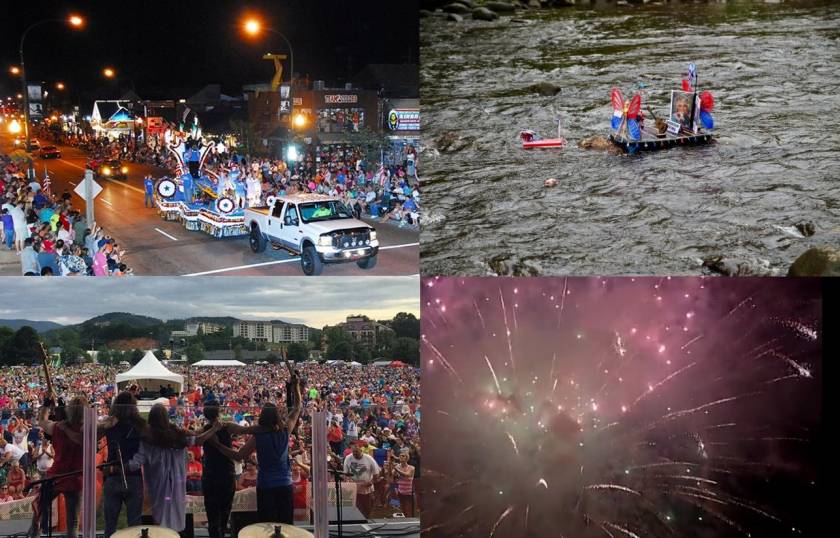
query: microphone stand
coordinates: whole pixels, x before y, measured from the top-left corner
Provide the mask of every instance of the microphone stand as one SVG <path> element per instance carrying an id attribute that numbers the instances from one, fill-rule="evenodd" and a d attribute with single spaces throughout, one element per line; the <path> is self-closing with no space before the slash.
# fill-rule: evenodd
<path id="1" fill-rule="evenodd" d="M 341 476 L 347 476 L 347 473 L 334 469 L 327 468 L 329 473 L 333 474 L 336 492 L 336 501 L 338 533 L 338 538 L 343 538 L 342 504 L 341 497 Z"/>
<path id="2" fill-rule="evenodd" d="M 23 492 L 28 493 L 34 486 L 41 485 L 38 502 L 41 507 L 42 511 L 38 513 L 38 517 L 42 522 L 46 513 L 47 527 L 47 537 L 52 538 L 52 502 L 54 498 L 52 495 L 52 489 L 55 481 L 64 478 L 78 475 L 83 473 L 82 469 L 76 471 L 72 471 L 55 475 L 39 480 L 31 482 L 25 486 Z M 116 464 L 114 461 L 101 464 L 96 466 L 97 469 Z M 38 524 L 40 536 L 40 521 Z"/>

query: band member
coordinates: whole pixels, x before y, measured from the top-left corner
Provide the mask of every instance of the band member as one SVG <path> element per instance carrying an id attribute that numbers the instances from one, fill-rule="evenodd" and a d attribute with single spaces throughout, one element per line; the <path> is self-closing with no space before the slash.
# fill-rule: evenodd
<path id="1" fill-rule="evenodd" d="M 300 381 L 297 376 L 292 376 L 293 399 L 298 404 L 287 411 L 286 417 L 282 417 L 278 407 L 272 403 L 264 403 L 256 426 L 241 428 L 243 433 L 254 434 L 237 453 L 237 458 L 245 458 L 256 450 L 259 463 L 257 482 L 257 506 L 260 522 L 276 522 L 293 524 L 294 519 L 292 475 L 289 452 L 289 435 L 295 430 L 301 411 L 300 403 L 302 399 L 301 394 Z"/>
<path id="2" fill-rule="evenodd" d="M 138 451 L 130 462 L 129 469 L 136 470 L 143 468 L 143 474 L 152 502 L 152 514 L 155 524 L 167 527 L 179 532 L 185 528 L 186 482 L 186 447 L 193 444 L 200 444 L 213 435 L 221 428 L 221 424 L 216 424 L 200 435 L 177 427 L 169 421 L 167 408 L 162 404 L 155 404 L 149 414 L 148 425 L 143 434 Z"/>
<path id="3" fill-rule="evenodd" d="M 47 472 L 45 481 L 41 486 L 39 493 L 34 502 L 33 520 L 28 533 L 31 538 L 39 537 L 41 527 L 48 527 L 49 513 L 53 499 L 61 493 L 65 498 L 67 538 L 75 538 L 77 534 L 76 530 L 79 512 L 82 487 L 82 462 L 83 458 L 81 433 L 84 408 L 88 406 L 88 400 L 81 395 L 70 400 L 69 404 L 62 409 L 63 420 L 55 421 L 49 419 L 49 414 L 55 403 L 49 398 L 45 399 L 44 404 L 38 411 L 37 424 L 51 437 L 55 455 L 54 463 Z M 73 472 L 73 474 L 52 480 L 50 478 Z"/>
<path id="4" fill-rule="evenodd" d="M 109 415 L 111 420 L 100 424 L 100 430 L 107 440 L 108 453 L 106 461 L 119 463 L 103 469 L 104 478 L 103 491 L 104 517 L 105 521 L 104 538 L 108 538 L 116 531 L 119 512 L 125 503 L 128 526 L 135 526 L 141 523 L 143 499 L 143 485 L 142 476 L 139 469 L 129 469 L 129 463 L 138 452 L 142 435 L 146 427 L 146 423 L 139 415 L 136 398 L 129 392 L 121 392 L 114 400 L 111 406 Z"/>

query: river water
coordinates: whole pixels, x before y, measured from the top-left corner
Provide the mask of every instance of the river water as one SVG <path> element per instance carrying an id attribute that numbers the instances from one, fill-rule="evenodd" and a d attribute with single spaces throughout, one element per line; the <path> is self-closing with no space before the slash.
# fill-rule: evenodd
<path id="1" fill-rule="evenodd" d="M 422 269 L 424 274 L 518 274 L 522 275 L 643 274 L 703 274 L 702 259 L 717 255 L 747 264 L 756 274 L 785 274 L 792 261 L 810 246 L 840 244 L 840 3 L 675 3 L 623 7 L 612 4 L 526 11 L 491 22 L 468 20 L 457 24 L 434 16 L 421 20 L 421 92 L 425 146 L 421 156 L 426 218 L 422 233 Z M 716 142 L 709 146 L 672 149 L 629 157 L 575 146 L 582 137 L 607 134 L 611 113 L 609 90 L 616 85 L 627 96 L 643 84 L 644 104 L 663 114 L 690 61 L 696 62 L 700 88 L 715 95 Z M 562 150 L 524 151 L 520 146 L 517 132 L 526 127 L 553 138 L 559 113 L 570 145 Z M 523 88 L 538 82 L 551 82 L 563 88 L 557 96 L 541 96 Z M 813 222 L 817 233 L 806 238 L 794 226 L 800 222 Z M 556 188 L 543 187 L 545 178 L 558 178 Z M 455 141 L 446 150 L 441 136 Z"/>

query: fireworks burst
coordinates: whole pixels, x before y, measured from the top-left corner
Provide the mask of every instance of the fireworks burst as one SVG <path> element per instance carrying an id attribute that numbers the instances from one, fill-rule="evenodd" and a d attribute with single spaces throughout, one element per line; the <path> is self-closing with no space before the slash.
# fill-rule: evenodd
<path id="1" fill-rule="evenodd" d="M 631 278 L 504 279 L 444 279 L 424 289 L 424 323 L 424 398 L 434 411 L 424 425 L 424 472 L 421 482 L 425 535 L 439 537 L 649 537 L 804 536 L 814 524 L 813 501 L 820 487 L 815 453 L 820 424 L 819 285 L 806 281 L 684 278 L 664 279 Z M 446 304 L 446 325 L 439 305 Z M 512 303 L 514 324 L 508 323 Z"/>

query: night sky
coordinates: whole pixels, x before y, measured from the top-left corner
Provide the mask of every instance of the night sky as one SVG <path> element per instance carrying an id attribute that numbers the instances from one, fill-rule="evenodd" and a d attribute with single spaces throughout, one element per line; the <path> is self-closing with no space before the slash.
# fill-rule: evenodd
<path id="1" fill-rule="evenodd" d="M 439 536 L 528 538 L 545 536 L 588 537 L 709 538 L 744 536 L 813 536 L 820 519 L 820 488 L 828 485 L 819 461 L 823 379 L 820 283 L 816 279 L 592 278 L 426 278 L 422 289 L 424 438 L 447 443 L 424 442 L 423 525 Z"/>
<path id="2" fill-rule="evenodd" d="M 294 48 L 295 72 L 339 84 L 370 63 L 418 63 L 418 4 L 416 0 L 343 2 L 336 0 L 217 1 L 177 0 L 65 2 L 35 0 L 4 4 L 3 30 L 0 34 L 0 57 L 3 69 L 0 79 L 0 95 L 19 91 L 19 80 L 8 74 L 9 65 L 18 64 L 18 45 L 23 29 L 33 22 L 50 17 L 64 18 L 74 10 L 88 20 L 83 32 L 58 23 L 40 26 L 28 34 L 25 47 L 28 80 L 64 81 L 74 96 L 110 84 L 101 75 L 102 67 L 113 66 L 118 72 L 122 90 L 134 86 L 142 98 L 187 97 L 208 83 L 221 83 L 224 93 L 239 95 L 242 84 L 268 82 L 273 74 L 271 62 L 259 59 L 264 52 L 285 53 L 287 48 L 281 38 L 268 33 L 262 39 L 246 38 L 241 31 L 241 21 L 245 13 L 260 14 L 265 25 L 285 34 Z"/>

